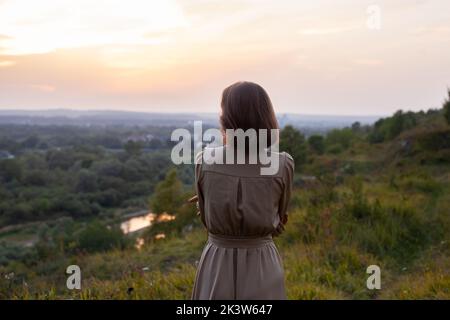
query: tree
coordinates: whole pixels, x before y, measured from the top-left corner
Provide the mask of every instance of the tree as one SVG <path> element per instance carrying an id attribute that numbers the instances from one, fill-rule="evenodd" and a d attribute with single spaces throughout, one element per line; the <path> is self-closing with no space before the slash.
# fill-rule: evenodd
<path id="1" fill-rule="evenodd" d="M 124 167 L 122 163 L 116 159 L 112 158 L 114 159 L 110 159 L 97 161 L 93 164 L 91 169 L 95 172 L 97 176 L 102 177 L 122 177 L 123 173 Z"/>
<path id="2" fill-rule="evenodd" d="M 404 124 L 403 126 L 404 121 L 403 112 L 402 110 L 398 110 L 393 116 L 390 120 L 390 125 L 388 128 L 388 138 L 391 139 L 395 137 L 400 134 L 403 129 Z"/>
<path id="3" fill-rule="evenodd" d="M 398 110 L 392 117 L 388 118 L 385 122 L 386 138 L 392 139 L 398 136 L 402 132 L 409 129 L 414 127 L 417 123 L 415 115 L 413 112 L 408 112 L 404 113 L 402 110 Z"/>
<path id="4" fill-rule="evenodd" d="M 359 121 L 355 121 L 357 122 L 354 122 L 351 126 L 352 131 L 355 132 L 359 132 L 361 129 L 361 123 Z"/>
<path id="5" fill-rule="evenodd" d="M 107 207 L 112 207 L 120 205 L 123 195 L 116 190 L 111 188 L 100 192 L 96 194 L 95 200 L 102 206 Z"/>
<path id="6" fill-rule="evenodd" d="M 335 148 L 337 147 L 343 150 L 348 149 L 350 146 L 354 137 L 354 135 L 353 131 L 349 128 L 345 128 L 341 129 L 334 129 L 330 131 L 327 135 L 326 139 L 326 143 L 328 148 Z"/>
<path id="7" fill-rule="evenodd" d="M 296 170 L 299 170 L 306 161 L 307 157 L 306 150 L 306 144 L 304 135 L 301 132 L 290 125 L 286 125 L 281 131 L 280 136 L 280 151 L 284 151 L 290 154 L 294 158 L 295 166 Z"/>
<path id="8" fill-rule="evenodd" d="M 388 140 L 394 139 L 404 131 L 412 128 L 417 125 L 417 117 L 421 117 L 421 113 L 407 112 L 403 112 L 402 110 L 398 110 L 393 116 L 382 119 L 380 119 L 375 123 L 368 136 L 369 143 L 379 143 Z"/>
<path id="9" fill-rule="evenodd" d="M 373 144 L 383 142 L 385 138 L 385 133 L 383 129 L 387 120 L 383 118 L 381 118 L 375 122 L 368 135 L 368 141 Z"/>
<path id="10" fill-rule="evenodd" d="M 161 140 L 157 138 L 153 138 L 148 144 L 148 147 L 151 149 L 159 149 L 163 147 L 163 144 Z"/>
<path id="11" fill-rule="evenodd" d="M 22 142 L 22 146 L 25 148 L 36 148 L 38 145 L 40 141 L 38 137 L 34 135 L 30 136 Z"/>
<path id="12" fill-rule="evenodd" d="M 10 182 L 14 180 L 20 180 L 22 176 L 23 170 L 21 163 L 16 159 L 7 159 L 5 160 L 1 160 L 0 163 L 0 180 L 2 180 L 6 182 Z"/>
<path id="13" fill-rule="evenodd" d="M 443 106 L 444 112 L 444 116 L 448 124 L 450 124 L 450 87 L 448 90 L 448 97 L 444 103 Z"/>
<path id="14" fill-rule="evenodd" d="M 26 173 L 26 174 L 23 180 L 24 184 L 27 185 L 34 186 L 38 186 L 42 187 L 46 185 L 48 181 L 47 174 L 47 172 L 42 170 L 31 170 Z"/>
<path id="15" fill-rule="evenodd" d="M 318 154 L 323 154 L 323 153 L 325 149 L 324 137 L 320 135 L 313 135 L 308 138 L 308 143 L 311 150 Z"/>
<path id="16" fill-rule="evenodd" d="M 28 203 L 14 203 L 5 214 L 5 216 L 8 222 L 9 223 L 13 224 L 14 223 L 19 223 L 25 220 L 29 220 L 33 218 L 32 213 L 33 209 L 31 207 Z"/>
<path id="17" fill-rule="evenodd" d="M 53 170 L 58 168 L 63 170 L 67 170 L 75 163 L 76 159 L 72 151 L 66 150 L 51 150 L 46 153 L 46 158 L 49 168 Z"/>
<path id="18" fill-rule="evenodd" d="M 128 155 L 129 154 L 131 156 L 136 156 L 140 155 L 142 151 L 143 145 L 141 142 L 137 142 L 130 140 L 125 143 L 124 148 Z"/>
<path id="19" fill-rule="evenodd" d="M 131 182 L 135 182 L 141 180 L 143 177 L 143 173 L 144 169 L 140 161 L 137 161 L 134 157 L 129 159 L 124 163 L 123 168 L 122 176 L 124 180 Z"/>
<path id="20" fill-rule="evenodd" d="M 86 227 L 79 235 L 78 240 L 79 244 L 79 248 L 91 252 L 100 251 L 104 251 L 113 248 L 122 248 L 126 245 L 126 241 L 123 234 L 119 228 L 110 228 L 98 222 L 93 222 Z"/>
<path id="21" fill-rule="evenodd" d="M 152 212 L 159 214 L 166 212 L 171 214 L 176 213 L 184 201 L 183 196 L 184 196 L 183 187 L 181 182 L 178 178 L 176 169 L 172 169 L 168 171 L 164 180 L 157 184 L 153 197 L 151 198 L 150 205 Z"/>
<path id="22" fill-rule="evenodd" d="M 97 190 L 97 176 L 93 173 L 86 169 L 83 169 L 79 171 L 77 184 L 75 189 L 79 192 L 85 193 L 94 192 Z"/>

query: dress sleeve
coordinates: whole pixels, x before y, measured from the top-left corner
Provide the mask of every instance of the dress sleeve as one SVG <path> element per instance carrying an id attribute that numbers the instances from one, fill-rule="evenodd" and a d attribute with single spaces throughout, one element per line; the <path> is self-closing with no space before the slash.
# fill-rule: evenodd
<path id="1" fill-rule="evenodd" d="M 203 151 L 197 154 L 195 164 L 195 186 L 198 198 L 198 209 L 200 213 L 200 217 L 202 222 L 205 226 L 206 228 L 206 223 L 204 211 L 204 197 L 203 192 L 201 186 L 201 181 L 203 177 L 202 173 Z"/>
<path id="2" fill-rule="evenodd" d="M 284 189 L 280 200 L 279 209 L 279 213 L 281 221 L 285 221 L 285 217 L 289 214 L 287 212 L 293 186 L 293 182 L 294 170 L 295 167 L 293 158 L 287 153 L 284 153 L 285 157 L 284 160 L 283 177 L 283 185 Z"/>

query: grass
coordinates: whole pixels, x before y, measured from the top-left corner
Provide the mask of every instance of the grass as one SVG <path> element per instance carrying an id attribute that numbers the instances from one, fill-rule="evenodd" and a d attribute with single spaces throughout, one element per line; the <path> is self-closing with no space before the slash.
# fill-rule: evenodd
<path id="1" fill-rule="evenodd" d="M 362 194 L 349 196 L 348 191 L 342 190 L 341 195 L 333 202 L 312 206 L 307 203 L 292 210 L 286 232 L 276 242 L 283 259 L 288 299 L 450 299 L 449 269 L 450 265 L 448 232 L 436 233 L 436 223 L 448 225 L 448 220 L 426 220 L 426 216 L 433 209 L 438 217 L 448 209 L 448 202 L 438 201 L 436 206 L 427 207 L 427 198 L 415 198 L 416 209 L 392 207 L 392 203 L 374 203 Z M 10 267 L 16 271 L 12 279 L 6 280 L 3 276 L 0 285 L 0 297 L 18 299 L 190 299 L 197 263 L 207 235 L 201 228 L 196 228 L 182 236 L 172 236 L 165 239 L 149 243 L 139 250 L 133 248 L 79 256 L 43 262 L 33 267 L 34 272 L 29 273 L 29 267 L 20 264 Z M 78 264 L 82 270 L 82 290 L 69 291 L 65 287 L 66 276 L 63 271 L 70 264 Z M 382 290 L 370 290 L 366 288 L 366 268 L 374 263 L 382 268 Z M 301 195 L 303 199 L 314 196 L 317 191 L 312 190 Z M 447 192 L 441 196 L 447 200 Z M 434 233 L 433 237 L 428 238 L 429 233 Z"/>
<path id="2" fill-rule="evenodd" d="M 282 236 L 275 240 L 283 259 L 288 299 L 450 299 L 450 171 L 448 165 L 440 163 L 421 163 L 422 153 L 403 156 L 396 149 L 399 143 L 395 142 L 368 147 L 359 141 L 353 150 L 344 151 L 338 155 L 325 155 L 318 157 L 305 171 L 323 174 L 316 186 L 296 189 L 293 194 L 288 226 Z M 197 263 L 207 235 L 198 222 L 190 222 L 187 216 L 176 220 L 179 226 L 161 225 L 148 233 L 164 232 L 168 237 L 157 241 L 149 241 L 139 250 L 135 248 L 115 249 L 100 253 L 69 255 L 59 251 L 41 261 L 14 261 L 0 267 L 0 299 L 190 299 Z M 82 290 L 67 291 L 65 268 L 71 264 L 80 265 L 82 272 Z M 381 267 L 382 290 L 369 290 L 366 286 L 367 275 L 366 270 L 369 265 L 377 265 Z M 185 230 L 185 222 L 193 226 Z"/>

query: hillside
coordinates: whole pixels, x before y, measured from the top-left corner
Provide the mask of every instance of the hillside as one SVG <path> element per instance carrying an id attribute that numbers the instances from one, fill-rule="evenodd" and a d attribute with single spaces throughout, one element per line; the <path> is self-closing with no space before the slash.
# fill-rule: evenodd
<path id="1" fill-rule="evenodd" d="M 356 124 L 352 127 L 331 131 L 326 137 L 306 139 L 289 126 L 283 130 L 281 148 L 290 152 L 298 161 L 289 221 L 285 232 L 276 241 L 284 262 L 288 295 L 289 299 L 450 299 L 450 127 L 439 110 L 426 113 L 397 114 L 369 127 Z M 29 299 L 185 299 L 190 297 L 197 262 L 206 239 L 206 234 L 195 214 L 195 207 L 184 202 L 192 192 L 182 190 L 173 170 L 157 187 L 153 201 L 176 215 L 176 220 L 157 223 L 142 234 L 146 244 L 138 248 L 132 245 L 121 244 L 112 249 L 71 251 L 70 244 L 62 240 L 51 248 L 40 241 L 36 254 L 0 265 L 0 298 Z M 80 265 L 82 272 L 82 290 L 67 291 L 65 268 L 71 264 Z M 366 267 L 374 264 L 380 266 L 382 273 L 382 290 L 366 289 Z M 154 237 L 163 233 L 165 237 L 158 240 Z M 291 141 L 285 137 L 297 137 Z"/>

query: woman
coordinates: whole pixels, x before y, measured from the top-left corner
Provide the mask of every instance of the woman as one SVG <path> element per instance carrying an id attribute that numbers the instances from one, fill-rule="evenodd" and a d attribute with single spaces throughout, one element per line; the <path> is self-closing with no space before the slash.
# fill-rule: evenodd
<path id="1" fill-rule="evenodd" d="M 287 209 L 291 191 L 294 168 L 293 158 L 286 153 L 276 153 L 279 163 L 277 172 L 272 175 L 261 175 L 262 163 L 228 164 L 211 163 L 204 152 L 199 154 L 196 167 L 196 184 L 200 217 L 208 232 L 208 241 L 204 249 L 198 267 L 192 297 L 198 299 L 286 299 L 282 262 L 272 238 L 282 232 L 287 221 Z M 233 147 L 235 156 L 239 151 L 231 143 L 225 134 L 227 129 L 268 129 L 278 129 L 278 125 L 270 98 L 261 86 L 248 82 L 238 82 L 223 90 L 221 106 L 222 112 L 220 119 L 225 145 L 214 150 L 226 154 Z M 250 141 L 245 144 L 245 160 L 249 160 Z M 269 146 L 274 142 L 268 137 Z"/>

